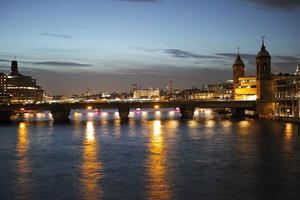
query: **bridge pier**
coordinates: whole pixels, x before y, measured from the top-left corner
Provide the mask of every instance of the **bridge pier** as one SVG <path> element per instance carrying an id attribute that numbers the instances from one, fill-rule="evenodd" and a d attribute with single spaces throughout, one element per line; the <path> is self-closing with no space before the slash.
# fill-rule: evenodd
<path id="1" fill-rule="evenodd" d="M 130 111 L 129 107 L 119 107 L 118 110 L 120 119 L 122 120 L 120 121 L 128 121 L 129 119 L 129 111 Z"/>
<path id="2" fill-rule="evenodd" d="M 70 109 L 52 109 L 51 112 L 53 118 L 55 122 L 68 122 L 69 120 L 69 118 L 68 118 L 70 114 Z"/>
<path id="3" fill-rule="evenodd" d="M 10 122 L 10 118 L 12 114 L 12 111 L 0 111 L 0 123 L 3 123 Z"/>
<path id="4" fill-rule="evenodd" d="M 235 108 L 233 109 L 232 110 L 232 117 L 234 117 L 239 118 L 244 116 L 245 114 L 245 109 L 239 108 Z"/>
<path id="5" fill-rule="evenodd" d="M 178 108 L 180 108 L 181 118 L 182 119 L 193 119 L 195 108 L 195 106 L 193 105 L 182 105 Z"/>

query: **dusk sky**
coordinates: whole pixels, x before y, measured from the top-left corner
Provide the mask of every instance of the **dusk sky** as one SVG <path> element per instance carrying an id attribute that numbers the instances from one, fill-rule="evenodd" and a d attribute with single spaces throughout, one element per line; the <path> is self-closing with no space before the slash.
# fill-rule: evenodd
<path id="1" fill-rule="evenodd" d="M 246 65 L 247 75 L 254 74 L 255 54 L 260 50 L 262 34 L 266 36 L 266 46 L 272 57 L 272 72 L 294 72 L 300 61 L 300 0 L 176 0 L 48 0 L 0 0 L 0 71 L 8 73 L 10 62 L 16 56 L 19 63 L 19 70 L 22 74 L 32 76 L 37 79 L 37 83 L 41 86 L 50 94 L 61 94 L 84 93 L 88 87 L 92 92 L 109 91 L 129 91 L 132 83 L 137 83 L 144 88 L 155 87 L 165 89 L 169 79 L 173 79 L 175 88 L 201 87 L 203 84 L 218 83 L 231 79 L 231 66 L 235 59 L 238 46 Z"/>

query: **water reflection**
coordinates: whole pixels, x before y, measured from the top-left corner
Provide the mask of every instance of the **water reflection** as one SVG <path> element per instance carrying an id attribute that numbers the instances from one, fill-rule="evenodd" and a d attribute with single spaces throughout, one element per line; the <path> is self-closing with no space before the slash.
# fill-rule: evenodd
<path id="1" fill-rule="evenodd" d="M 285 124 L 284 139 L 284 144 L 283 142 L 285 150 L 290 152 L 291 151 L 293 150 L 292 146 L 293 140 L 293 125 L 291 123 L 287 123 Z"/>
<path id="2" fill-rule="evenodd" d="M 23 199 L 31 199 L 31 197 L 28 193 L 30 190 L 30 185 L 31 181 L 30 177 L 31 169 L 29 158 L 28 159 L 29 141 L 27 131 L 27 125 L 25 122 L 21 122 L 20 124 L 19 122 L 18 133 L 18 141 L 16 149 L 17 155 L 16 154 L 17 160 L 17 181 L 18 189 L 19 193 L 18 198 Z"/>
<path id="3" fill-rule="evenodd" d="M 150 155 L 148 159 L 148 173 L 149 181 L 147 189 L 147 199 L 152 200 L 157 199 L 164 200 L 173 199 L 170 191 L 170 184 L 168 180 L 167 174 L 168 168 L 167 170 L 166 159 L 165 142 L 162 130 L 161 121 L 156 119 L 151 126 L 153 127 L 149 145 Z"/>
<path id="4" fill-rule="evenodd" d="M 98 159 L 98 152 L 99 148 L 97 145 L 97 141 L 95 135 L 95 129 L 94 125 L 92 121 L 88 121 L 86 125 L 85 136 L 83 145 L 83 162 L 81 166 L 81 172 L 82 194 L 84 199 L 101 199 L 102 194 L 102 190 L 100 186 L 100 182 L 102 177 L 101 170 L 102 172 L 102 165 L 100 161 Z"/>

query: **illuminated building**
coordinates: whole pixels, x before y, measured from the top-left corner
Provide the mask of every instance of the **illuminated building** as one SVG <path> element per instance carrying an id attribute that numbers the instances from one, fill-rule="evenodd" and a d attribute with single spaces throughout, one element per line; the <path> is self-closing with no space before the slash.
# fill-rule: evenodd
<path id="1" fill-rule="evenodd" d="M 271 57 L 264 44 L 263 40 L 261 48 L 256 57 L 256 76 L 245 77 L 245 66 L 238 52 L 237 57 L 233 65 L 233 82 L 234 96 L 236 100 L 258 100 L 262 102 L 269 102 L 273 100 L 274 92 L 273 81 L 274 83 L 274 75 L 271 74 Z"/>
<path id="2" fill-rule="evenodd" d="M 18 70 L 18 65 L 17 61 L 12 61 L 11 66 L 11 73 L 7 75 L 6 76 L 5 80 L 6 94 L 11 96 L 10 102 L 13 103 L 34 103 L 43 102 L 43 99 L 44 91 L 40 86 L 36 85 L 36 80 L 29 76 L 25 76 L 19 73 Z"/>
<path id="3" fill-rule="evenodd" d="M 160 98 L 160 91 L 157 89 L 149 88 L 151 89 L 147 89 L 135 90 L 133 93 L 133 98 L 136 99 L 152 99 L 159 100 Z"/>
<path id="4" fill-rule="evenodd" d="M 286 75 L 277 76 L 275 79 L 274 85 L 275 91 L 275 113 L 276 117 L 284 117 L 299 118 L 299 105 L 300 97 L 300 75 L 290 75 L 286 74 Z"/>
<path id="5" fill-rule="evenodd" d="M 5 73 L 0 73 L 0 104 L 9 104 L 10 102 L 10 95 L 6 93 L 7 87 L 6 81 L 7 79 L 7 75 L 3 74 Z"/>
<path id="6" fill-rule="evenodd" d="M 252 77 L 242 77 L 238 78 L 238 86 L 239 87 L 235 88 L 235 100 L 255 100 L 257 99 L 256 90 L 256 77 L 254 76 L 250 76 Z"/>

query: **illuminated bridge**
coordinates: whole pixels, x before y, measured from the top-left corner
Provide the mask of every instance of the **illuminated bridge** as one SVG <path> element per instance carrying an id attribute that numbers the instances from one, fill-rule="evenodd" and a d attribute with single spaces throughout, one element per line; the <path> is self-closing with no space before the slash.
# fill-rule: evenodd
<path id="1" fill-rule="evenodd" d="M 43 111 L 50 111 L 54 120 L 57 121 L 63 121 L 68 120 L 69 115 L 72 109 L 118 109 L 119 115 L 122 120 L 127 120 L 128 118 L 130 108 L 180 108 L 181 118 L 184 119 L 192 119 L 196 108 L 229 108 L 233 110 L 237 115 L 242 114 L 246 110 L 256 110 L 256 101 L 193 101 L 189 101 L 152 101 L 142 102 L 136 101 L 130 102 L 116 101 L 112 102 L 86 103 L 88 102 L 80 103 L 54 103 L 32 104 L 22 104 L 0 105 L 0 121 L 9 121 L 11 116 L 14 112 L 22 110 Z"/>

